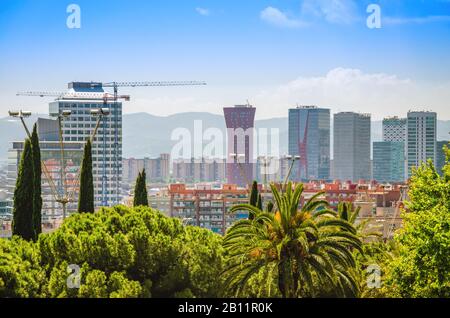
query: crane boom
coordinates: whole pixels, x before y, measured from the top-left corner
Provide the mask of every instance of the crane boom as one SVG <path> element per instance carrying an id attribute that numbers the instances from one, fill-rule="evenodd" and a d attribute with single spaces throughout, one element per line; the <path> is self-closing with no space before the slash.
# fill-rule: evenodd
<path id="1" fill-rule="evenodd" d="M 202 81 L 151 81 L 149 82 L 115 82 L 103 83 L 102 86 L 105 87 L 135 87 L 162 86 L 160 87 L 167 86 L 196 86 L 207 85 L 207 83 Z"/>

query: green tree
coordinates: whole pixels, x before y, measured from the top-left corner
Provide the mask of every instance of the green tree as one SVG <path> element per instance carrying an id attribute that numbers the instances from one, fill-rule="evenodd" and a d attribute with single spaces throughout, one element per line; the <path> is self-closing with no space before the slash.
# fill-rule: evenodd
<path id="1" fill-rule="evenodd" d="M 12 235 L 17 235 L 26 240 L 33 240 L 35 237 L 35 233 L 33 221 L 34 176 L 33 161 L 33 157 L 31 143 L 29 139 L 25 139 L 24 147 L 20 162 L 14 195 L 13 217 L 12 230 Z"/>
<path id="2" fill-rule="evenodd" d="M 403 227 L 396 233 L 395 238 L 399 246 L 399 255 L 390 266 L 387 283 L 391 296 L 400 297 L 450 297 L 450 168 L 450 152 L 448 151 L 443 177 L 438 174 L 431 161 L 426 164 L 422 164 L 418 169 L 414 169 L 410 183 L 409 200 L 406 204 L 407 211 L 402 213 L 403 221 Z"/>
<path id="3" fill-rule="evenodd" d="M 262 210 L 263 209 L 263 205 L 261 193 L 260 195 L 259 193 L 258 198 L 256 206 L 259 210 Z"/>
<path id="4" fill-rule="evenodd" d="M 38 236 L 42 231 L 42 207 L 41 184 L 41 174 L 42 176 L 41 161 L 40 148 L 39 139 L 37 131 L 37 126 L 35 123 L 31 137 L 31 141 L 33 162 L 33 170 L 34 174 L 33 183 L 33 212 L 32 219 L 34 231 L 34 235 L 33 240 L 37 240 Z"/>
<path id="5" fill-rule="evenodd" d="M 257 207 L 258 195 L 258 185 L 257 181 L 253 181 L 251 190 L 250 194 L 249 203 L 251 206 Z M 254 216 L 253 212 L 249 211 L 249 219 L 253 219 L 254 217 Z"/>
<path id="6" fill-rule="evenodd" d="M 249 280 L 262 271 L 267 271 L 267 276 L 276 279 L 279 292 L 283 297 L 291 297 L 314 296 L 320 293 L 322 289 L 333 288 L 342 296 L 353 296 L 358 295 L 358 283 L 355 278 L 352 269 L 356 266 L 354 258 L 349 248 L 361 250 L 361 242 L 357 236 L 355 228 L 347 221 L 337 218 L 335 213 L 327 208 L 327 202 L 319 199 L 323 192 L 318 193 L 312 197 L 299 209 L 299 203 L 303 190 L 303 184 L 298 184 L 293 191 L 290 182 L 284 195 L 278 191 L 274 184 L 270 184 L 278 210 L 274 213 L 264 212 L 250 204 L 236 205 L 230 211 L 247 210 L 255 215 L 254 220 L 241 220 L 235 223 L 227 232 L 223 244 L 229 256 L 224 274 L 226 278 L 225 285 L 234 295 L 239 295 L 245 288 Z M 268 278 L 267 284 L 273 284 Z"/>
<path id="7" fill-rule="evenodd" d="M 361 207 L 354 207 L 353 203 L 349 202 L 339 202 L 337 210 L 337 216 L 341 219 L 346 221 L 354 226 L 357 232 L 358 237 L 363 241 L 369 239 L 378 239 L 383 235 L 378 231 L 374 230 L 370 230 L 369 225 L 370 220 L 368 219 L 360 221 L 356 220 L 358 219 Z"/>
<path id="8" fill-rule="evenodd" d="M 272 201 L 269 201 L 267 205 L 267 212 L 273 212 L 274 205 Z"/>
<path id="9" fill-rule="evenodd" d="M 82 163 L 80 177 L 80 184 L 78 204 L 78 212 L 82 213 L 83 212 L 89 213 L 93 213 L 95 209 L 94 206 L 94 187 L 93 183 L 92 160 L 92 145 L 90 139 L 85 143 L 84 152 Z"/>
<path id="10" fill-rule="evenodd" d="M 133 204 L 135 207 L 140 206 L 148 206 L 149 204 L 148 200 L 148 196 L 146 184 L 146 176 L 145 169 L 143 169 L 143 171 L 139 173 L 136 181 L 134 193 L 134 204 Z"/>

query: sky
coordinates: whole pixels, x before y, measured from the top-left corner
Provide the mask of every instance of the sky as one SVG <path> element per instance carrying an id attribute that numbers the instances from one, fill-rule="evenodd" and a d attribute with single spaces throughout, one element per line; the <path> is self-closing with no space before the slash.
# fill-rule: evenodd
<path id="1" fill-rule="evenodd" d="M 287 117 L 288 109 L 300 105 L 314 105 L 331 108 L 332 112 L 349 111 L 371 113 L 374 120 L 393 115 L 406 116 L 407 110 L 430 110 L 438 112 L 438 119 L 450 120 L 450 0 L 179 0 L 39 0 L 0 0 L 0 117 L 6 116 L 8 109 L 26 109 L 38 113 L 47 113 L 50 98 L 16 97 L 17 91 L 64 91 L 69 81 L 127 81 L 204 80 L 209 84 L 201 87 L 139 88 L 123 88 L 119 93 L 131 95 L 131 101 L 124 105 L 124 113 L 146 112 L 163 116 L 188 111 L 222 113 L 222 107 L 251 102 L 257 109 L 257 119 Z M 381 28 L 368 28 L 367 18 L 372 14 L 366 10 L 373 3 L 381 9 Z M 66 21 L 74 16 L 66 8 L 75 3 L 80 9 L 80 28 L 69 28 Z"/>

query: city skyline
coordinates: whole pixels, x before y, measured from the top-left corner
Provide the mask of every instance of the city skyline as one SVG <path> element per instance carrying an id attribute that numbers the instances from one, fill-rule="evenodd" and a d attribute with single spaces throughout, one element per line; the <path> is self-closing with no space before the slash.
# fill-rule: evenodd
<path id="1" fill-rule="evenodd" d="M 3 2 L 0 14 L 0 40 L 3 45 L 0 56 L 3 62 L 0 70 L 0 112 L 5 112 L 16 105 L 44 114 L 48 101 L 15 96 L 16 91 L 31 90 L 60 91 L 70 81 L 157 80 L 206 80 L 208 87 L 180 88 L 175 91 L 163 88 L 124 90 L 132 95 L 132 100 L 124 105 L 124 113 L 146 112 L 164 116 L 176 113 L 183 109 L 220 114 L 223 107 L 248 100 L 259 109 L 256 119 L 284 117 L 286 109 L 298 104 L 311 104 L 330 109 L 332 114 L 343 111 L 371 112 L 374 120 L 381 120 L 385 115 L 398 116 L 412 109 L 436 111 L 443 120 L 450 119 L 448 103 L 450 96 L 450 59 L 448 55 L 449 43 L 442 40 L 450 37 L 450 2 L 441 0 L 408 2 L 408 6 L 397 1 L 377 1 L 382 11 L 381 29 L 369 29 L 366 24 L 368 6 L 373 1 L 300 1 L 261 1 L 255 2 L 229 1 L 222 3 L 211 1 L 184 1 L 175 5 L 169 1 L 139 2 L 139 6 L 130 7 L 123 1 L 76 1 L 81 11 L 81 29 L 69 29 L 66 25 L 68 4 L 51 0 L 41 3 L 8 0 Z"/>

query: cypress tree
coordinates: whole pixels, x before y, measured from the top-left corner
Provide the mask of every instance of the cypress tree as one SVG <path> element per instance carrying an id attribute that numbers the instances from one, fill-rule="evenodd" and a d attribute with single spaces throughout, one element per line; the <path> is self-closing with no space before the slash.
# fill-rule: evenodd
<path id="1" fill-rule="evenodd" d="M 140 172 L 137 178 L 135 186 L 134 196 L 134 200 L 133 204 L 135 207 L 140 206 L 148 206 L 148 199 L 146 185 L 146 176 L 145 169 L 141 172 L 143 173 Z"/>
<path id="2" fill-rule="evenodd" d="M 261 194 L 259 194 L 258 197 L 257 204 L 257 208 L 262 211 L 262 207 L 263 209 L 262 204 L 263 206 Z"/>
<path id="3" fill-rule="evenodd" d="M 274 207 L 274 205 L 272 201 L 269 201 L 267 205 L 267 212 L 272 212 Z"/>
<path id="4" fill-rule="evenodd" d="M 80 184 L 78 206 L 78 212 L 94 213 L 94 187 L 93 183 L 92 162 L 92 147 L 91 142 L 92 141 L 88 140 L 85 146 L 84 150 L 84 154 L 82 162 L 81 172 L 80 177 Z"/>
<path id="5" fill-rule="evenodd" d="M 141 177 L 141 184 L 142 189 L 141 205 L 145 206 L 149 206 L 148 198 L 148 194 L 146 184 L 146 173 L 144 168 Z"/>
<path id="6" fill-rule="evenodd" d="M 41 175 L 42 175 L 40 150 L 39 139 L 37 132 L 37 126 L 35 123 L 31 137 L 31 141 L 33 164 L 33 170 L 34 174 L 33 183 L 33 208 L 32 219 L 34 231 L 34 240 L 37 240 L 38 236 L 42 231 L 42 213 L 41 215 L 42 207 L 41 184 Z"/>
<path id="7" fill-rule="evenodd" d="M 258 186 L 257 181 L 253 181 L 252 187 L 250 195 L 249 204 L 256 207 L 257 206 L 258 194 Z"/>
<path id="8" fill-rule="evenodd" d="M 32 240 L 34 237 L 33 214 L 33 196 L 34 184 L 33 159 L 31 143 L 29 139 L 26 139 L 24 145 L 22 156 L 20 161 L 14 194 L 13 220 L 12 229 L 12 234 L 17 235 L 26 240 Z"/>

